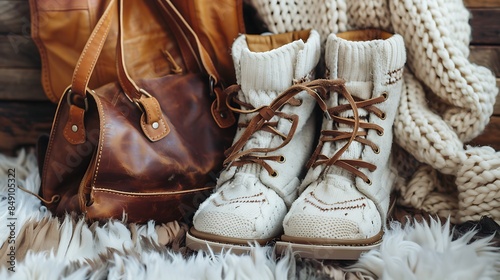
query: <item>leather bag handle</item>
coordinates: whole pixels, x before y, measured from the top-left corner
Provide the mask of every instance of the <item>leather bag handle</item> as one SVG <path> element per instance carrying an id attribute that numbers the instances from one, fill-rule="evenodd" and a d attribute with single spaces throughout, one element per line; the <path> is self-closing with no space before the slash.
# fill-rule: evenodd
<path id="1" fill-rule="evenodd" d="M 72 83 L 66 94 L 69 105 L 69 114 L 68 119 L 63 130 L 63 134 L 67 141 L 73 144 L 83 144 L 86 140 L 86 136 L 84 120 L 84 116 L 85 112 L 88 108 L 87 97 L 87 89 L 89 81 L 110 30 L 117 7 L 118 9 L 118 22 L 119 22 L 116 59 L 118 79 L 124 94 L 130 101 L 138 105 L 141 109 L 143 113 L 140 120 L 140 125 L 146 137 L 152 141 L 158 141 L 167 135 L 170 130 L 159 105 L 157 99 L 138 87 L 130 77 L 125 67 L 123 55 L 123 0 L 119 0 L 118 7 L 115 0 L 110 0 L 103 14 L 99 20 L 86 43 L 84 48 L 78 60 L 73 74 Z"/>
<path id="2" fill-rule="evenodd" d="M 170 1 L 165 1 L 161 0 L 157 2 L 159 3 L 164 16 L 176 39 L 176 42 L 179 46 L 184 63 L 190 72 L 206 72 L 217 83 L 219 80 L 219 75 L 216 70 L 212 61 L 207 52 L 201 44 L 197 36 Z M 135 83 L 128 73 L 126 67 L 124 56 L 124 47 L 123 9 L 123 1 L 119 0 L 119 23 L 117 43 L 116 48 L 116 52 L 118 79 L 128 98 L 132 101 L 141 97 L 145 93 Z M 206 56 L 204 60 L 200 58 Z"/>
<path id="3" fill-rule="evenodd" d="M 118 80 L 124 94 L 130 101 L 136 103 L 143 113 L 140 120 L 140 125 L 144 134 L 152 141 L 157 141 L 168 135 L 170 129 L 157 99 L 136 84 L 128 73 L 125 65 L 123 35 L 124 31 L 123 24 L 123 0 L 118 0 L 118 35 L 116 47 L 116 64 Z"/>
<path id="4" fill-rule="evenodd" d="M 106 39 L 111 28 L 114 16 L 113 10 L 116 0 L 110 0 L 105 10 L 87 41 L 75 67 L 72 78 L 71 89 L 72 93 L 85 98 L 88 84 L 91 76 L 103 47 Z"/>
<path id="5" fill-rule="evenodd" d="M 199 40 L 196 34 L 170 0 L 157 0 L 157 2 L 162 11 L 165 16 L 165 20 L 173 32 L 186 65 L 189 71 L 201 71 L 205 72 L 214 79 L 214 81 L 218 83 L 220 77 L 208 53 Z"/>
<path id="6" fill-rule="evenodd" d="M 175 7 L 170 0 L 157 0 L 165 15 L 165 19 L 172 28 L 186 64 L 190 71 L 194 71 L 195 65 L 199 70 L 208 74 L 210 78 L 213 87 L 219 86 L 220 81 L 220 77 L 208 53 L 201 43 L 193 30 Z M 105 40 L 110 30 L 114 15 L 112 11 L 115 4 L 116 0 L 110 0 L 104 12 L 93 31 L 88 40 L 77 63 L 73 76 L 71 88 L 73 93 L 85 97 L 88 83 L 102 49 Z M 123 57 L 123 47 L 122 0 L 120 0 L 119 20 L 117 54 L 117 66 L 122 85 L 127 89 L 135 88 L 135 94 L 133 90 L 126 90 L 129 100 L 140 97 L 139 90 L 127 72 Z"/>
<path id="7" fill-rule="evenodd" d="M 70 105 L 70 112 L 68 120 L 63 131 L 66 139 L 73 144 L 85 143 L 84 114 L 88 106 L 86 98 L 88 84 L 106 39 L 110 31 L 114 16 L 113 11 L 116 7 L 116 0 L 110 0 L 104 12 L 90 36 L 78 60 L 73 74 L 72 83 L 67 94 L 67 100 Z M 194 61 L 200 69 L 208 74 L 211 82 L 212 90 L 216 97 L 212 107 L 212 114 L 219 127 L 229 127 L 235 123 L 235 118 L 231 111 L 227 108 L 225 100 L 226 96 L 219 83 L 219 76 L 210 57 L 191 28 L 169 0 L 158 0 L 166 19 L 173 27 L 175 36 L 179 43 L 183 57 L 189 68 L 193 69 Z M 119 25 L 118 32 L 117 53 L 116 58 L 118 79 L 125 95 L 130 101 L 138 104 L 144 113 L 141 119 L 141 126 L 146 136 L 152 141 L 156 141 L 167 135 L 169 130 L 157 100 L 148 93 L 138 87 L 127 72 L 123 56 L 123 0 L 119 0 L 118 7 L 118 19 Z M 192 51 L 189 55 L 186 50 Z"/>
<path id="8" fill-rule="evenodd" d="M 158 3 L 175 37 L 187 68 L 191 71 L 196 72 L 202 71 L 208 75 L 211 88 L 211 93 L 216 97 L 211 107 L 212 116 L 220 128 L 226 128 L 232 126 L 236 120 L 234 114 L 227 106 L 226 100 L 227 96 L 220 83 L 220 77 L 208 53 L 199 40 L 196 34 L 170 0 L 158 0 Z M 119 0 L 119 20 L 117 51 L 117 63 L 118 79 L 125 93 L 129 99 L 139 105 L 143 110 L 145 118 L 141 123 L 145 134 L 151 139 L 160 139 L 167 134 L 169 130 L 167 124 L 162 115 L 159 103 L 148 93 L 136 85 L 127 72 L 124 58 L 123 29 L 123 0 Z"/>
<path id="9" fill-rule="evenodd" d="M 105 41 L 109 33 L 114 16 L 113 10 L 116 0 L 110 0 L 103 14 L 99 20 L 86 43 L 82 52 L 78 60 L 74 70 L 70 87 L 66 90 L 65 94 L 69 107 L 69 115 L 63 130 L 63 136 L 68 142 L 75 145 L 85 143 L 86 139 L 86 133 L 84 121 L 84 112 L 88 109 L 88 105 L 86 97 L 88 84 L 91 76 L 103 47 Z M 60 102 L 65 102 L 62 98 Z"/>
<path id="10" fill-rule="evenodd" d="M 180 50 L 188 70 L 192 71 L 196 68 L 204 72 L 209 76 L 211 88 L 211 93 L 216 97 L 211 108 L 213 118 L 221 128 L 226 128 L 232 126 L 236 121 L 234 114 L 228 107 L 226 102 L 227 94 L 223 89 L 218 72 L 210 56 L 200 41 L 197 35 L 170 0 L 157 0 L 159 6 L 163 12 L 167 21 L 173 32 L 180 47 Z"/>

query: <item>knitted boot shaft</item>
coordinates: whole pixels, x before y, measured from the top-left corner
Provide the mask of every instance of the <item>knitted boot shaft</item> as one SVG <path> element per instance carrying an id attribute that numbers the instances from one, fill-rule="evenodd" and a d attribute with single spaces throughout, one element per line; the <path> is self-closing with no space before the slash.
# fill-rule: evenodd
<path id="1" fill-rule="evenodd" d="M 276 47 L 283 43 L 276 39 L 286 35 L 270 36 L 248 35 L 239 37 L 232 46 L 233 58 L 235 65 L 237 79 L 241 89 L 238 93 L 237 100 L 248 104 L 253 108 L 258 108 L 269 105 L 284 91 L 294 84 L 309 81 L 314 77 L 314 69 L 319 60 L 319 36 L 315 30 L 302 32 L 305 39 L 296 40 L 274 49 L 268 50 L 269 46 Z M 279 194 L 288 205 L 296 198 L 296 191 L 299 181 L 297 177 L 302 170 L 305 162 L 310 155 L 312 141 L 313 131 L 314 114 L 311 114 L 315 105 L 314 99 L 305 93 L 301 93 L 296 98 L 300 99 L 301 105 L 297 106 L 285 105 L 281 111 L 298 116 L 299 120 L 296 130 L 290 144 L 280 148 L 279 151 L 268 151 L 260 156 L 281 156 L 285 154 L 290 155 L 294 160 L 287 161 L 287 156 L 283 156 L 286 163 L 271 161 L 267 162 L 276 176 L 258 164 L 246 164 L 238 167 L 228 168 L 220 175 L 219 184 L 233 178 L 236 173 L 246 173 L 255 174 L 267 186 Z M 281 136 L 262 130 L 258 130 L 250 136 L 241 149 L 243 151 L 253 149 L 277 147 L 284 141 Z M 278 121 L 276 128 L 282 135 L 288 135 L 291 127 L 290 120 L 275 117 L 269 121 Z M 243 124 L 249 123 L 256 113 L 240 114 L 238 123 Z M 240 127 L 236 133 L 234 143 L 240 140 L 246 129 Z M 283 42 L 289 42 L 295 38 L 286 38 Z"/>
<path id="2" fill-rule="evenodd" d="M 406 58 L 403 40 L 400 36 L 374 30 L 330 34 L 327 40 L 325 55 L 325 62 L 330 79 L 344 78 L 346 87 L 355 100 L 359 109 L 336 110 L 349 102 L 340 94 L 332 94 L 326 104 L 339 116 L 324 117 L 322 127 L 322 136 L 317 150 L 315 162 L 307 174 L 300 188 L 302 193 L 292 206 L 284 221 L 285 235 L 297 237 L 327 239 L 362 240 L 369 239 L 380 234 L 388 211 L 390 193 L 394 176 L 389 168 L 389 158 L 392 142 L 392 127 L 399 101 L 402 81 L 402 73 Z M 361 124 L 355 141 L 349 144 L 345 136 L 354 133 L 352 123 L 348 120 L 355 118 L 354 110 L 358 112 Z M 326 161 L 340 154 L 340 158 L 331 165 Z M 356 162 L 360 160 L 369 164 Z M 345 145 L 349 146 L 342 152 Z"/>
<path id="3" fill-rule="evenodd" d="M 291 91 L 294 84 L 309 81 L 314 75 L 314 69 L 319 60 L 320 52 L 319 34 L 315 30 L 269 36 L 249 35 L 242 35 L 235 40 L 232 51 L 238 85 L 232 92 L 233 102 L 238 104 L 240 108 L 233 109 L 239 114 L 238 127 L 232 147 L 227 150 L 226 168 L 221 173 L 217 183 L 216 192 L 201 204 L 194 217 L 194 228 L 198 231 L 224 238 L 226 237 L 247 240 L 262 240 L 274 237 L 282 230 L 282 220 L 287 211 L 287 207 L 296 197 L 301 175 L 312 150 L 315 124 L 314 114 L 315 100 L 308 94 L 300 91 L 292 97 L 286 97 Z M 284 99 L 285 105 L 274 107 Z"/>

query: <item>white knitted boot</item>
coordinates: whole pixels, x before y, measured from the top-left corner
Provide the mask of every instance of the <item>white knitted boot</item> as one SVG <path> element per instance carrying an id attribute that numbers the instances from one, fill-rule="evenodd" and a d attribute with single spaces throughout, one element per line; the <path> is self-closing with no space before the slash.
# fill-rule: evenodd
<path id="1" fill-rule="evenodd" d="M 395 175 L 389 170 L 389 158 L 392 142 L 392 127 L 400 98 L 403 69 L 406 59 L 403 37 L 378 30 L 360 30 L 329 35 L 326 44 L 325 60 L 328 78 L 333 79 L 344 78 L 348 93 L 335 92 L 326 100 L 330 114 L 323 119 L 320 141 L 311 161 L 312 165 L 307 174 L 300 188 L 301 194 L 293 204 L 283 223 L 284 233 L 278 247 L 291 246 L 303 257 L 334 259 L 356 259 L 362 251 L 372 248 L 381 241 L 389 206 L 389 196 Z M 350 97 L 356 101 L 353 109 Z M 359 124 L 355 121 L 359 117 Z"/>
<path id="2" fill-rule="evenodd" d="M 312 152 L 315 133 L 315 120 L 313 112 L 316 102 L 313 90 L 303 90 L 303 83 L 308 81 L 315 75 L 314 70 L 320 58 L 320 35 L 314 30 L 306 30 L 292 33 L 262 36 L 258 35 L 240 35 L 233 44 L 232 51 L 238 85 L 233 85 L 227 89 L 240 109 L 232 108 L 239 116 L 237 132 L 232 147 L 226 151 L 226 165 L 217 182 L 216 192 L 200 205 L 193 219 L 193 227 L 188 235 L 187 244 L 191 249 L 205 249 L 216 250 L 230 247 L 233 251 L 246 250 L 248 243 L 256 242 L 264 244 L 282 233 L 282 221 L 288 208 L 297 196 L 297 190 L 304 172 L 306 163 Z"/>

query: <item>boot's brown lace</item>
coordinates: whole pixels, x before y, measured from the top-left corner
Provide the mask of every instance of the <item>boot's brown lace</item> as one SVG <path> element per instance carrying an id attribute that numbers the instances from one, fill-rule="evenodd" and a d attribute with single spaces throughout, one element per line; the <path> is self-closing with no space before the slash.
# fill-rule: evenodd
<path id="1" fill-rule="evenodd" d="M 328 115 L 335 122 L 353 126 L 353 131 L 326 130 L 322 130 L 318 145 L 311 158 L 307 166 L 315 167 L 321 165 L 328 167 L 334 165 L 342 168 L 350 172 L 363 179 L 366 183 L 371 184 L 371 180 L 358 168 L 366 168 L 370 171 L 374 171 L 377 165 L 358 159 L 341 159 L 342 154 L 346 151 L 354 140 L 364 145 L 371 147 L 374 152 L 378 154 L 380 151 L 378 146 L 374 143 L 366 138 L 369 129 L 377 130 L 378 135 L 383 135 L 384 129 L 379 125 L 360 120 L 358 110 L 363 107 L 367 112 L 372 113 L 381 119 L 385 119 L 386 115 L 378 108 L 374 106 L 385 101 L 388 97 L 386 91 L 379 97 L 364 100 L 360 98 L 352 96 L 348 91 L 343 82 L 342 85 L 337 92 L 343 96 L 349 103 L 333 107 L 327 109 Z M 324 143 L 329 142 L 344 141 L 347 140 L 346 144 L 331 157 L 321 154 L 320 153 Z M 353 110 L 353 118 L 340 117 L 340 114 L 349 110 Z M 362 128 L 366 130 L 358 130 Z"/>
<path id="2" fill-rule="evenodd" d="M 293 106 L 300 106 L 302 101 L 294 97 L 299 93 L 306 92 L 315 99 L 323 112 L 327 112 L 327 106 L 324 101 L 328 93 L 336 84 L 329 80 L 313 80 L 315 81 L 297 84 L 292 86 L 283 92 L 268 105 L 255 108 L 250 104 L 237 100 L 236 95 L 240 89 L 240 85 L 233 85 L 225 89 L 228 97 L 226 102 L 229 109 L 238 114 L 249 114 L 256 113 L 248 123 L 239 123 L 238 125 L 245 128 L 241 136 L 230 148 L 225 151 L 226 158 L 224 162 L 224 166 L 241 166 L 250 163 L 255 163 L 260 165 L 265 168 L 271 176 L 277 176 L 276 172 L 266 161 L 284 162 L 285 158 L 283 156 L 271 155 L 266 154 L 275 151 L 283 147 L 289 143 L 293 137 L 296 131 L 299 117 L 294 114 L 289 114 L 281 111 L 282 107 L 286 104 Z M 264 131 L 280 136 L 283 140 L 281 144 L 276 147 L 262 148 L 253 148 L 242 150 L 244 146 L 253 134 L 259 130 Z M 289 131 L 286 135 L 277 130 L 278 121 L 270 121 L 274 116 L 291 121 L 291 127 Z M 231 101 L 237 104 L 242 108 L 236 108 L 231 105 Z"/>

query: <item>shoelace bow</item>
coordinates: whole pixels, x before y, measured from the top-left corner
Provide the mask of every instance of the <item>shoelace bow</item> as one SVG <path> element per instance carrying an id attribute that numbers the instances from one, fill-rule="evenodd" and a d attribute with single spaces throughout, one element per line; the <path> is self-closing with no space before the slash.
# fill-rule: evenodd
<path id="1" fill-rule="evenodd" d="M 224 162 L 224 166 L 241 166 L 250 163 L 255 163 L 260 165 L 265 168 L 271 176 L 277 176 L 276 171 L 265 161 L 271 161 L 284 162 L 284 156 L 268 156 L 267 153 L 275 151 L 287 145 L 291 140 L 297 128 L 298 122 L 298 116 L 294 114 L 290 114 L 280 111 L 282 107 L 286 104 L 293 106 L 300 106 L 303 102 L 295 97 L 298 93 L 305 92 L 315 99 L 322 110 L 326 112 L 327 106 L 324 100 L 330 88 L 334 84 L 330 80 L 315 80 L 314 81 L 303 83 L 293 85 L 278 96 L 268 105 L 255 108 L 250 104 L 238 100 L 235 95 L 240 91 L 240 85 L 232 85 L 226 89 L 227 97 L 226 102 L 229 109 L 240 114 L 249 114 L 256 113 L 248 123 L 239 123 L 238 126 L 247 128 L 243 132 L 241 136 L 230 148 L 225 151 L 226 158 Z M 241 150 L 253 134 L 260 130 L 265 131 L 280 136 L 284 141 L 276 147 L 264 148 L 252 148 L 245 150 Z M 284 134 L 277 130 L 278 121 L 270 121 L 274 116 L 291 121 L 291 127 L 287 135 Z M 246 109 L 235 108 L 230 103 L 231 101 Z"/>
<path id="2" fill-rule="evenodd" d="M 381 96 L 365 100 L 351 95 L 342 81 L 334 92 L 341 94 L 348 102 L 348 104 L 339 105 L 327 109 L 327 117 L 332 118 L 334 122 L 350 125 L 353 127 L 352 131 L 326 130 L 322 130 L 318 145 L 308 163 L 308 167 L 315 167 L 324 164 L 327 168 L 323 169 L 322 173 L 329 167 L 333 165 L 340 167 L 350 172 L 363 179 L 366 183 L 371 184 L 371 180 L 358 168 L 366 168 L 372 172 L 378 168 L 374 164 L 358 159 L 342 159 L 340 158 L 349 147 L 354 140 L 364 145 L 371 147 L 376 154 L 380 152 L 379 147 L 374 143 L 366 138 L 369 129 L 377 130 L 378 135 L 382 136 L 385 130 L 379 125 L 360 120 L 358 109 L 363 108 L 368 112 L 374 114 L 381 119 L 385 119 L 386 115 L 378 108 L 373 105 L 384 102 L 387 98 L 387 93 L 384 92 Z M 347 140 L 346 144 L 335 153 L 331 158 L 320 153 L 325 142 L 333 142 Z M 340 117 L 340 114 L 349 110 L 353 110 L 353 118 Z M 363 127 L 366 130 L 358 130 Z"/>

